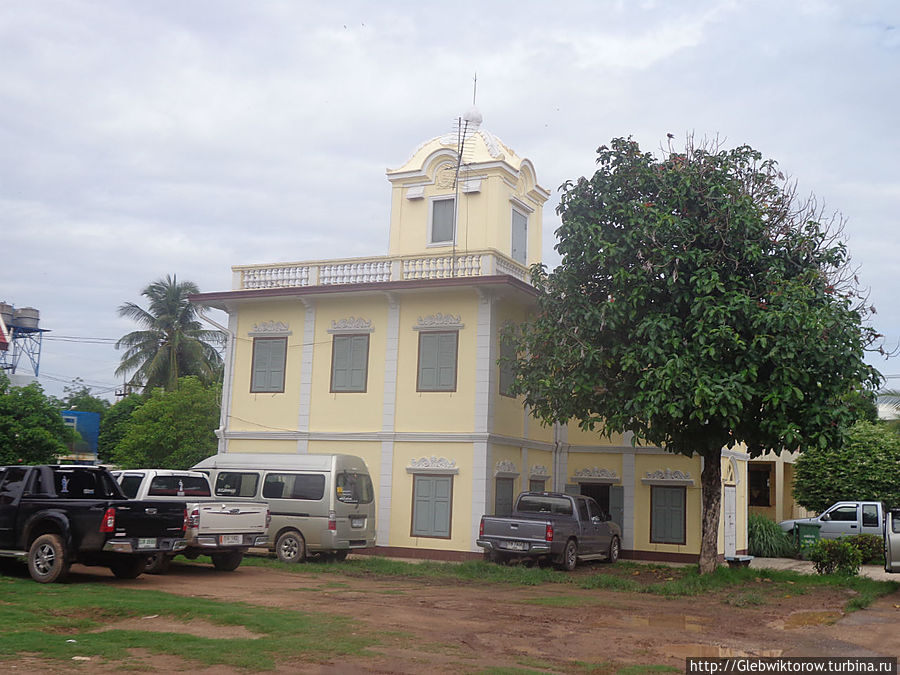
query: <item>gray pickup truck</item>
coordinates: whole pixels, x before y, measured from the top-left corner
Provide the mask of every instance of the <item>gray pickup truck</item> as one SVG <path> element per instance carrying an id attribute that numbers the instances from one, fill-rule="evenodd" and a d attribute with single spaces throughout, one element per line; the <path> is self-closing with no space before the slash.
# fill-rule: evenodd
<path id="1" fill-rule="evenodd" d="M 861 534 L 870 534 L 882 537 L 884 530 L 884 507 L 880 502 L 872 501 L 848 501 L 836 502 L 817 517 L 784 521 L 779 523 L 782 530 L 786 532 L 792 531 L 797 523 L 819 524 L 819 538 L 824 539 L 835 539 L 840 537 Z"/>
<path id="2" fill-rule="evenodd" d="M 551 564 L 568 571 L 573 570 L 579 560 L 603 559 L 613 563 L 618 559 L 621 545 L 621 530 L 591 497 L 558 493 L 523 492 L 518 497 L 511 516 L 482 516 L 477 546 L 484 548 L 485 559 L 500 563 L 520 561 L 527 563 Z"/>
<path id="3" fill-rule="evenodd" d="M 886 511 L 885 519 L 884 542 L 885 566 L 885 571 L 889 573 L 900 573 L 900 508 Z"/>

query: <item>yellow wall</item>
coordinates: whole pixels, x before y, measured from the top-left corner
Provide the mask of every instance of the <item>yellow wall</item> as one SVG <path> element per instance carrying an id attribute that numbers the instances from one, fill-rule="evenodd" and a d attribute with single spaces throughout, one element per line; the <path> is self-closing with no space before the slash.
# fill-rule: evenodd
<path id="1" fill-rule="evenodd" d="M 673 454 L 660 455 L 656 454 L 638 454 L 635 458 L 635 481 L 634 550 L 662 553 L 674 553 L 698 555 L 700 550 L 701 499 L 700 476 L 700 463 L 698 458 L 689 458 Z M 686 541 L 685 545 L 655 543 L 650 543 L 651 511 L 651 486 L 643 483 L 641 479 L 649 473 L 666 468 L 690 473 L 695 485 L 686 487 Z"/>
<path id="2" fill-rule="evenodd" d="M 391 509 L 390 546 L 422 548 L 441 550 L 470 550 L 472 543 L 472 482 L 473 470 L 472 445 L 464 443 L 442 443 L 438 448 L 428 443 L 395 443 L 392 478 L 393 485 Z M 412 460 L 435 456 L 455 460 L 458 471 L 452 480 L 451 539 L 411 536 L 413 488 L 413 475 L 406 471 Z"/>
<path id="3" fill-rule="evenodd" d="M 474 293 L 462 291 L 456 293 L 444 293 L 432 295 L 405 296 L 400 308 L 399 329 L 399 354 L 395 429 L 399 432 L 470 432 L 474 426 L 475 384 L 475 358 L 478 309 L 478 303 Z M 412 330 L 419 318 L 438 313 L 459 315 L 463 328 L 458 332 L 457 385 L 455 392 L 417 392 L 418 350 L 419 331 Z"/>
<path id="4" fill-rule="evenodd" d="M 235 345 L 231 411 L 228 426 L 231 430 L 252 431 L 258 432 L 296 430 L 300 391 L 299 387 L 305 312 L 303 305 L 296 301 L 260 302 L 244 305 L 240 309 Z M 248 335 L 255 324 L 274 320 L 287 323 L 291 332 L 287 342 L 287 357 L 285 379 L 285 391 L 281 393 L 250 393 L 251 373 L 253 353 L 253 338 Z"/>
<path id="5" fill-rule="evenodd" d="M 377 297 L 331 298 L 316 303 L 316 323 L 312 378 L 312 391 L 310 425 L 310 431 L 333 432 L 354 432 L 381 429 L 382 420 L 387 330 L 387 305 L 385 299 Z M 333 345 L 332 322 L 350 317 L 371 321 L 373 330 L 369 335 L 369 353 L 366 392 L 331 392 L 331 372 Z"/>

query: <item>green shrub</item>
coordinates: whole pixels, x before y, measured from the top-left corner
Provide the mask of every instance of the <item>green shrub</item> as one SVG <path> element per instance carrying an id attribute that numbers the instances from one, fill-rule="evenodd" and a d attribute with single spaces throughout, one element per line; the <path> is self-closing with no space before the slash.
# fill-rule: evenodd
<path id="1" fill-rule="evenodd" d="M 776 522 L 760 514 L 750 513 L 748 521 L 748 554 L 758 557 L 794 557 L 796 553 L 793 541 L 789 535 L 785 534 Z"/>
<path id="2" fill-rule="evenodd" d="M 871 534 L 858 534 L 845 538 L 848 542 L 860 551 L 863 564 L 880 564 L 884 562 L 884 557 L 883 538 L 879 536 Z"/>
<path id="3" fill-rule="evenodd" d="M 862 552 L 846 539 L 825 539 L 819 541 L 807 550 L 808 559 L 814 563 L 815 570 L 820 574 L 837 574 L 847 576 L 854 576 L 858 574 L 862 559 Z"/>

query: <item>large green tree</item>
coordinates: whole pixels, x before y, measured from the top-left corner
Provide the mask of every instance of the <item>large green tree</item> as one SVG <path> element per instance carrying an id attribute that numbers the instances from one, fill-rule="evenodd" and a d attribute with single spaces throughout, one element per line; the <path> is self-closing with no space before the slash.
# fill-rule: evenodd
<path id="1" fill-rule="evenodd" d="M 146 399 L 145 395 L 132 393 L 126 396 L 114 404 L 107 412 L 101 420 L 98 442 L 98 459 L 104 463 L 111 462 L 114 450 L 124 437 L 134 411 L 141 406 Z"/>
<path id="2" fill-rule="evenodd" d="M 155 468 L 188 469 L 202 459 L 216 453 L 217 447 L 216 429 L 219 423 L 219 406 L 220 384 L 205 385 L 197 377 L 185 377 L 180 380 L 177 387 L 170 391 L 159 388 L 153 390 L 142 404 L 134 410 L 125 428 L 125 433 L 110 455 L 114 463 L 123 468 Z"/>
<path id="3" fill-rule="evenodd" d="M 13 387 L 6 376 L 0 373 L 0 464 L 38 464 L 55 462 L 57 457 L 68 452 L 68 447 L 75 439 L 75 432 L 65 425 L 56 402 L 44 394 L 39 384 L 33 383 L 24 387 Z"/>
<path id="4" fill-rule="evenodd" d="M 725 150 L 688 144 L 684 152 L 643 153 L 635 141 L 620 138 L 599 149 L 595 175 L 564 184 L 558 211 L 563 222 L 557 232 L 562 263 L 551 274 L 536 266 L 532 276 L 539 293 L 539 309 L 517 334 L 516 392 L 523 395 L 533 414 L 547 423 L 574 421 L 607 434 L 631 431 L 636 439 L 686 456 L 703 456 L 701 572 L 715 570 L 721 493 L 721 449 L 745 444 L 751 455 L 826 446 L 839 440 L 842 428 L 854 421 L 861 392 L 869 397 L 880 376 L 863 361 L 864 349 L 877 337 L 865 320 L 853 275 L 846 275 L 847 251 L 810 203 L 799 204 L 774 162 L 746 146 Z"/>
<path id="5" fill-rule="evenodd" d="M 205 382 L 212 382 L 221 377 L 222 359 L 219 349 L 224 343 L 224 334 L 218 330 L 204 329 L 199 319 L 200 306 L 189 301 L 189 296 L 199 292 L 198 286 L 190 281 L 178 282 L 176 277 L 167 275 L 165 279 L 160 279 L 148 285 L 141 293 L 149 302 L 147 310 L 129 301 L 118 308 L 119 316 L 131 319 L 141 326 L 141 330 L 131 332 L 119 339 L 115 348 L 124 350 L 116 375 L 126 375 L 132 372 L 130 384 L 141 386 L 147 391 L 160 386 L 170 389 L 176 388 L 179 377 L 193 375 Z"/>
<path id="6" fill-rule="evenodd" d="M 793 493 L 797 501 L 803 506 L 817 512 L 821 512 L 836 501 L 848 499 L 882 501 L 893 507 L 900 507 L 900 436 L 885 425 L 863 421 L 851 426 L 842 445 L 823 448 L 812 448 L 800 454 L 794 466 L 794 478 Z"/>
<path id="7" fill-rule="evenodd" d="M 85 384 L 81 378 L 77 377 L 69 384 L 63 388 L 64 395 L 59 404 L 66 410 L 76 410 L 84 412 L 94 412 L 99 414 L 102 422 L 103 417 L 111 406 L 110 402 L 93 394 L 92 388 Z"/>

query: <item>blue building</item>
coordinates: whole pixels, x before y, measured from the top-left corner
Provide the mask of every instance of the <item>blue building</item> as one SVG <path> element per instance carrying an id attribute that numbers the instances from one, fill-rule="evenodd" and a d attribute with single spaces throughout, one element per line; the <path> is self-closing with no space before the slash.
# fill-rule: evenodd
<path id="1" fill-rule="evenodd" d="M 81 441 L 76 441 L 70 449 L 70 454 L 59 458 L 61 462 L 72 464 L 85 464 L 92 465 L 97 463 L 98 444 L 100 420 L 100 413 L 71 410 L 66 410 L 61 413 L 65 424 L 79 433 L 81 437 Z"/>

